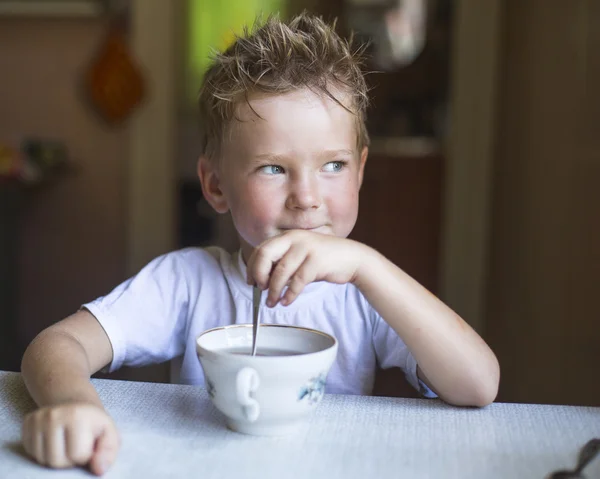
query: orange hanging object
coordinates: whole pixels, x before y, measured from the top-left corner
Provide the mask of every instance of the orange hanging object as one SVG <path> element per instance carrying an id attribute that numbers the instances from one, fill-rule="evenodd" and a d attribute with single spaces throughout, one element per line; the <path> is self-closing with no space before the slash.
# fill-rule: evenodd
<path id="1" fill-rule="evenodd" d="M 141 72 L 129 52 L 125 36 L 120 29 L 113 28 L 109 34 L 97 57 L 87 72 L 85 82 L 87 91 L 95 108 L 110 123 L 118 123 L 127 118 L 143 99 L 145 94 L 145 86 Z"/>
<path id="2" fill-rule="evenodd" d="M 8 178 L 13 179 L 18 177 L 22 169 L 22 157 L 17 150 L 6 145 L 0 144 L 0 180 Z"/>

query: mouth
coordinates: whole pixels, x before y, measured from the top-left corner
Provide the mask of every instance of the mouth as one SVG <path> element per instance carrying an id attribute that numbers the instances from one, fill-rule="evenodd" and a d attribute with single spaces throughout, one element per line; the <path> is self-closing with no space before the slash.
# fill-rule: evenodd
<path id="1" fill-rule="evenodd" d="M 282 231 L 295 230 L 316 231 L 324 227 L 325 226 L 321 225 L 319 226 L 302 226 L 286 227 L 278 228 Z"/>

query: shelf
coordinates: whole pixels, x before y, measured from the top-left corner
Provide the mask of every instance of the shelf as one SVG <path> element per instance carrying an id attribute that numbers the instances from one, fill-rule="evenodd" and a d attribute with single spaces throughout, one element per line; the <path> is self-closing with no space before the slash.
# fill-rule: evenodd
<path id="1" fill-rule="evenodd" d="M 12 1 L 0 0 L 0 17 L 13 16 L 22 17 L 99 17 L 105 12 L 104 3 L 97 0 L 36 0 L 14 0 Z"/>

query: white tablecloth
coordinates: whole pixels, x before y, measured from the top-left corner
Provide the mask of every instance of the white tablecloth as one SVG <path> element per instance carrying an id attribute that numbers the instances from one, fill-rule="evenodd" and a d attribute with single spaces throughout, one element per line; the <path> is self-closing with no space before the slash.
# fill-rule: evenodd
<path id="1" fill-rule="evenodd" d="M 327 395 L 303 430 L 291 437 L 265 438 L 246 436 L 227 430 L 221 415 L 212 405 L 205 390 L 198 387 L 108 380 L 93 380 L 105 405 L 119 427 L 122 437 L 122 447 L 117 461 L 105 478 L 191 478 L 208 479 L 247 478 L 274 479 L 300 478 L 305 479 L 461 478 L 542 479 L 555 469 L 574 465 L 579 448 L 589 439 L 600 436 L 600 408 L 511 404 L 497 403 L 483 409 L 455 408 L 436 400 L 423 400 Z M 34 407 L 19 374 L 0 372 L 0 479 L 92 477 L 84 470 L 53 471 L 39 466 L 26 457 L 20 444 L 20 429 L 23 416 Z M 600 478 L 600 457 L 586 471 L 588 478 Z"/>

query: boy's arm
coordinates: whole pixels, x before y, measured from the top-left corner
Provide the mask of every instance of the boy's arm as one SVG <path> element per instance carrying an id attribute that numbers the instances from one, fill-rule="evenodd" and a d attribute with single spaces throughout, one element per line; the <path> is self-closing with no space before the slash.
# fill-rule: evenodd
<path id="1" fill-rule="evenodd" d="M 25 450 L 41 464 L 56 468 L 88 465 L 93 474 L 102 475 L 115 460 L 120 444 L 118 432 L 114 423 L 104 409 L 97 393 L 90 381 L 90 376 L 112 361 L 112 346 L 104 330 L 92 314 L 86 310 L 82 310 L 42 331 L 27 348 L 22 361 L 21 370 L 24 381 L 31 395 L 40 408 L 28 414 L 23 421 L 22 439 Z"/>
<path id="2" fill-rule="evenodd" d="M 369 302 L 402 339 L 417 361 L 419 377 L 446 402 L 457 405 L 470 406 L 484 406 L 492 402 L 497 395 L 499 379 L 499 365 L 495 355 L 479 335 L 459 316 L 399 268 L 373 249 L 365 247 L 364 261 L 358 271 L 354 282 Z"/>
<path id="3" fill-rule="evenodd" d="M 40 333 L 28 347 L 22 359 L 21 370 L 24 381 L 34 401 L 40 406 L 46 406 L 69 402 L 86 402 L 102 407 L 101 401 L 89 380 L 90 376 L 112 361 L 112 346 L 103 328 L 92 314 L 86 310 L 81 310 L 71 316 L 51 326 Z"/>

